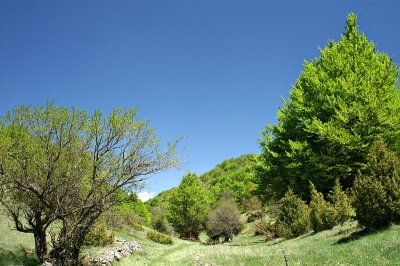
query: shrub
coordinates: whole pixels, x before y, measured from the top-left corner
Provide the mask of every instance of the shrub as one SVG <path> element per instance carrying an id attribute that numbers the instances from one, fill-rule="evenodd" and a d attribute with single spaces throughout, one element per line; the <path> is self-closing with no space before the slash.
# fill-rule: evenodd
<path id="1" fill-rule="evenodd" d="M 265 240 L 265 241 L 269 241 L 275 239 L 276 237 L 276 230 L 275 225 L 262 220 L 263 221 L 261 221 L 255 225 L 254 225 L 253 229 L 255 233 L 255 235 L 264 235 L 266 239 Z"/>
<path id="2" fill-rule="evenodd" d="M 148 231 L 147 234 L 147 238 L 155 242 L 162 244 L 172 245 L 173 244 L 173 240 L 171 236 L 163 234 L 159 232 L 155 231 Z"/>
<path id="3" fill-rule="evenodd" d="M 279 209 L 280 213 L 277 220 L 275 224 L 275 231 L 278 237 L 292 238 L 308 232 L 310 229 L 310 210 L 306 203 L 296 196 L 293 191 L 290 189 L 285 195 L 282 201 L 282 203 Z"/>
<path id="4" fill-rule="evenodd" d="M 164 208 L 160 206 L 156 206 L 158 207 L 153 208 L 152 212 L 151 223 L 152 228 L 157 231 L 163 233 L 170 235 L 175 235 L 175 233 L 174 229 L 168 221 L 165 214 Z"/>
<path id="5" fill-rule="evenodd" d="M 208 214 L 207 225 L 207 233 L 211 241 L 219 241 L 220 237 L 224 237 L 224 241 L 227 241 L 240 232 L 242 225 L 240 218 L 240 213 L 236 204 L 232 199 L 228 200 L 224 200 L 218 203 L 216 208 Z"/>
<path id="6" fill-rule="evenodd" d="M 396 154 L 388 149 L 383 141 L 377 141 L 371 148 L 369 155 L 369 163 L 370 171 L 366 174 L 361 174 L 357 176 L 353 187 L 354 205 L 356 213 L 356 218 L 360 224 L 368 228 L 379 228 L 387 226 L 392 223 L 400 223 L 400 161 Z"/>
<path id="7" fill-rule="evenodd" d="M 388 213 L 385 207 L 387 204 L 387 195 L 383 185 L 377 180 L 370 176 L 363 176 L 361 175 L 356 178 L 353 188 L 355 198 L 354 199 L 354 205 L 356 212 L 356 218 L 360 224 L 366 227 L 373 228 L 378 228 L 383 227 L 389 225 L 390 221 Z"/>
<path id="8" fill-rule="evenodd" d="M 355 213 L 354 209 L 352 207 L 352 203 L 351 199 L 347 194 L 347 193 L 343 191 L 338 178 L 337 178 L 334 186 L 331 192 L 329 193 L 328 197 L 332 203 L 335 211 L 335 219 L 337 224 L 341 224 L 342 225 L 348 220 L 354 217 Z"/>
<path id="9" fill-rule="evenodd" d="M 114 234 L 112 231 L 108 230 L 107 226 L 105 222 L 99 222 L 92 226 L 92 227 L 89 232 L 86 236 L 84 241 L 84 245 L 87 246 L 104 246 L 115 243 L 114 242 Z"/>
<path id="10" fill-rule="evenodd" d="M 310 205 L 311 210 L 310 215 L 310 220 L 312 228 L 315 232 L 326 230 L 333 228 L 337 223 L 336 216 L 337 218 L 336 211 L 333 205 L 326 201 L 325 200 L 323 194 L 317 191 L 314 185 L 311 182 L 310 189 L 311 196 Z"/>

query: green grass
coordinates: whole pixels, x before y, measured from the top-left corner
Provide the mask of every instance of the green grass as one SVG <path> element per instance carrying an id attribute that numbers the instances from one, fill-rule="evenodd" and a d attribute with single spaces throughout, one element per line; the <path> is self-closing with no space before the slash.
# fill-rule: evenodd
<path id="1" fill-rule="evenodd" d="M 136 239 L 142 246 L 142 251 L 120 262 L 117 266 L 140 265 L 201 265 L 213 263 L 217 265 L 285 265 L 284 253 L 290 265 L 400 265 L 400 226 L 392 226 L 391 228 L 359 237 L 356 237 L 359 230 L 355 224 L 348 223 L 342 229 L 340 226 L 333 229 L 315 234 L 308 234 L 292 240 L 280 240 L 265 243 L 263 237 L 244 235 L 239 236 L 230 243 L 219 245 L 207 245 L 200 243 L 195 243 L 179 240 L 172 247 L 153 243 L 143 237 L 144 232 L 137 232 L 133 235 L 124 235 L 125 238 Z"/>
<path id="2" fill-rule="evenodd" d="M 15 266 L 27 265 L 28 266 L 40 265 L 34 254 L 34 245 L 33 238 L 32 234 L 23 233 L 13 230 L 12 231 L 10 227 L 12 224 L 8 217 L 3 214 L 0 208 L 0 265 Z"/>
<path id="3" fill-rule="evenodd" d="M 342 227 L 336 227 L 332 230 L 322 232 L 315 234 L 311 233 L 291 240 L 280 240 L 265 243 L 262 236 L 252 236 L 251 231 L 247 230 L 242 234 L 229 243 L 218 245 L 207 245 L 203 243 L 195 243 L 174 238 L 174 245 L 163 245 L 147 239 L 146 235 L 147 231 L 133 231 L 129 233 L 117 232 L 117 236 L 130 240 L 135 240 L 142 246 L 141 250 L 115 264 L 116 266 L 145 265 L 203 265 L 212 263 L 219 265 L 285 265 L 284 253 L 290 265 L 400 265 L 400 226 L 396 225 L 388 229 L 364 235 L 360 234 L 356 224 L 347 223 Z M 17 232 L 9 228 L 7 218 L 0 214 L 0 265 L 40 265 L 36 259 L 31 253 L 34 248 L 32 235 Z M 84 251 L 85 254 L 100 252 L 98 248 Z"/>

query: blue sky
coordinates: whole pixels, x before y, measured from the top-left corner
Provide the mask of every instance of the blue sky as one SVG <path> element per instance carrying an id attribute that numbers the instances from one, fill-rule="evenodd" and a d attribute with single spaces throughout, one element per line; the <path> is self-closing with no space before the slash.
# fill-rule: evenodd
<path id="1" fill-rule="evenodd" d="M 388 53 L 396 62 L 400 63 L 400 1 L 356 1 L 320 0 L 308 1 L 204 0 L 200 1 L 182 0 L 105 1 L 97 0 L 40 1 L 0 0 L 0 115 L 20 104 L 43 104 L 54 97 L 57 105 L 74 106 L 91 111 L 98 109 L 108 112 L 114 107 L 137 107 L 141 118 L 148 120 L 163 141 L 172 141 L 181 136 L 186 136 L 177 149 L 186 158 L 181 170 L 169 171 L 149 178 L 145 191 L 157 193 L 176 185 L 187 171 L 202 174 L 224 160 L 250 153 L 259 153 L 258 139 L 265 125 L 276 121 L 276 113 L 281 104 L 281 96 L 286 99 L 305 62 L 319 55 L 318 47 L 324 47 L 328 40 L 338 40 L 344 29 L 347 13 L 357 13 L 359 29 L 377 44 L 378 50 Z"/>

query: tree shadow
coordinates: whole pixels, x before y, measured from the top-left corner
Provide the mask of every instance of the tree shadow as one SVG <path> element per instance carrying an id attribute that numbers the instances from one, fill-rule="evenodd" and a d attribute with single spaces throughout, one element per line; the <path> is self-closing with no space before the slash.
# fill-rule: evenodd
<path id="1" fill-rule="evenodd" d="M 348 243 L 352 241 L 354 241 L 366 236 L 380 232 L 380 231 L 386 229 L 384 228 L 377 230 L 369 228 L 365 228 L 358 231 L 354 232 L 348 236 L 342 238 L 338 240 L 335 244 L 343 244 Z"/>
<path id="2" fill-rule="evenodd" d="M 26 249 L 22 247 L 19 249 L 14 251 L 1 248 L 0 249 L 0 265 L 18 265 L 31 266 L 35 266 L 40 265 L 40 263 L 36 256 L 25 250 Z"/>

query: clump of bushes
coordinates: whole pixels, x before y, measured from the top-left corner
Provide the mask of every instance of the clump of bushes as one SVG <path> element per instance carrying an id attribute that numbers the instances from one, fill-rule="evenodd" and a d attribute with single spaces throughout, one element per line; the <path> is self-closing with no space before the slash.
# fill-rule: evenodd
<path id="1" fill-rule="evenodd" d="M 343 190 L 341 185 L 340 184 L 338 179 L 337 178 L 334 186 L 332 190 L 328 196 L 329 200 L 332 202 L 334 210 L 335 210 L 335 218 L 336 224 L 338 224 L 342 225 L 347 221 L 355 216 L 355 212 L 353 207 L 352 206 L 352 200 L 350 196 L 344 191 Z"/>
<path id="2" fill-rule="evenodd" d="M 336 215 L 336 211 L 333 205 L 329 202 L 325 201 L 323 194 L 317 191 L 314 185 L 311 182 L 310 189 L 311 194 L 310 207 L 310 220 L 311 226 L 314 232 L 317 232 L 330 229 L 334 227 L 337 223 Z"/>
<path id="3" fill-rule="evenodd" d="M 155 242 L 162 244 L 172 245 L 173 244 L 173 240 L 171 236 L 163 234 L 159 232 L 155 231 L 148 231 L 147 234 L 147 238 Z"/>
<path id="4" fill-rule="evenodd" d="M 208 214 L 207 225 L 207 233 L 211 242 L 219 242 L 222 237 L 225 243 L 234 237 L 233 236 L 238 234 L 242 227 L 242 223 L 240 217 L 240 213 L 238 208 L 236 204 L 231 198 L 227 200 L 223 200 L 218 203 L 215 209 L 214 209 Z"/>
<path id="5" fill-rule="evenodd" d="M 292 238 L 303 234 L 309 232 L 311 228 L 310 221 L 310 209 L 305 202 L 295 195 L 293 191 L 290 188 L 282 200 L 280 208 L 279 207 L 280 212 L 278 218 L 274 226 L 274 230 L 277 236 L 277 237 Z"/>
<path id="6" fill-rule="evenodd" d="M 328 197 L 331 201 L 325 201 L 323 194 L 317 191 L 314 185 L 311 182 L 310 188 L 310 192 L 311 196 L 310 205 L 311 212 L 310 213 L 310 220 L 312 228 L 315 232 L 331 229 L 335 226 L 339 224 L 343 225 L 344 222 L 348 220 L 354 216 L 354 210 L 351 205 L 351 200 L 349 196 L 343 191 L 338 179 L 337 179 L 333 188 L 330 192 Z"/>
<path id="7" fill-rule="evenodd" d="M 85 238 L 84 243 L 85 246 L 103 246 L 110 245 L 114 243 L 114 238 L 115 236 L 113 232 L 107 228 L 107 226 L 105 222 L 99 222 L 95 224 L 94 224 Z"/>
<path id="8" fill-rule="evenodd" d="M 174 229 L 168 221 L 166 217 L 165 212 L 163 209 L 163 208 L 158 207 L 153 210 L 152 220 L 151 218 L 151 224 L 152 228 L 159 232 L 167 234 L 172 236 L 175 235 L 175 231 Z"/>
<path id="9" fill-rule="evenodd" d="M 368 228 L 378 229 L 389 225 L 392 223 L 400 223 L 400 161 L 396 154 L 388 149 L 386 145 L 383 141 L 377 141 L 371 148 L 369 155 L 369 164 L 370 168 L 368 173 L 361 174 L 356 177 L 353 188 L 354 203 L 356 218 L 360 224 Z"/>

